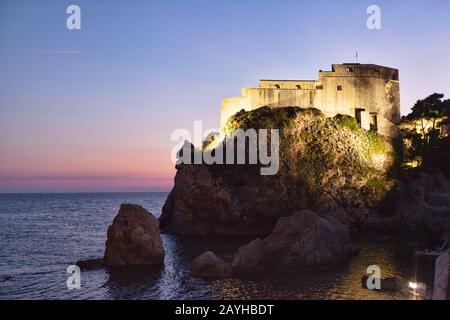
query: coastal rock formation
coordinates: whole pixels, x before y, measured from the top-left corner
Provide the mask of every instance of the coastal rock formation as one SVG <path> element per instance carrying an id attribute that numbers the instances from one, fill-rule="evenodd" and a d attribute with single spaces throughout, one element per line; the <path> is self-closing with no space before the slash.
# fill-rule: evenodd
<path id="1" fill-rule="evenodd" d="M 318 267 L 328 268 L 342 262 L 346 261 L 355 251 L 354 247 L 350 244 L 348 236 L 348 229 L 339 222 L 327 219 L 310 210 L 302 210 L 289 217 L 280 218 L 276 224 L 271 235 L 264 239 L 256 239 L 239 249 L 233 260 L 233 271 L 237 274 L 265 270 L 282 270 Z"/>
<path id="2" fill-rule="evenodd" d="M 221 134 L 231 135 L 239 129 L 279 129 L 280 140 L 279 151 L 279 170 L 276 175 L 260 175 L 261 165 L 203 164 L 180 164 L 176 166 L 177 170 L 174 187 L 165 203 L 160 221 L 162 231 L 178 234 L 240 234 L 269 235 L 279 217 L 289 216 L 302 209 L 310 208 L 317 212 L 332 212 L 337 218 L 345 223 L 352 223 L 381 205 L 393 205 L 385 202 L 388 195 L 396 190 L 396 182 L 387 178 L 387 173 L 394 163 L 394 151 L 390 144 L 377 135 L 359 128 L 354 118 L 339 115 L 333 118 L 327 118 L 317 109 L 304 109 L 296 107 L 274 108 L 263 107 L 249 112 L 241 111 L 231 117 Z"/>
<path id="3" fill-rule="evenodd" d="M 346 261 L 357 250 L 349 243 L 348 228 L 332 218 L 325 218 L 310 210 L 302 210 L 289 217 L 280 218 L 276 224 L 271 235 L 263 239 L 257 239 L 239 248 L 233 259 L 231 266 L 218 258 L 210 251 L 205 252 L 195 259 L 192 265 L 191 272 L 194 276 L 205 278 L 217 278 L 268 271 L 273 272 L 284 272 L 312 268 L 330 268 Z"/>
<path id="4" fill-rule="evenodd" d="M 146 265 L 163 265 L 165 254 L 161 237 L 159 231 L 159 221 L 150 213 L 142 207 L 138 205 L 128 204 L 122 204 L 119 211 L 112 224 L 108 229 L 107 234 L 106 248 L 104 256 L 104 265 L 109 266 L 123 266 Z"/>
<path id="5" fill-rule="evenodd" d="M 403 181 L 400 197 L 395 209 L 396 217 L 395 223 L 400 227 L 406 230 L 438 237 L 442 233 L 450 231 L 450 181 L 441 173 L 427 173 L 420 170 L 418 173 L 407 178 Z"/>
<path id="6" fill-rule="evenodd" d="M 192 276 L 196 277 L 205 278 L 225 278 L 231 275 L 231 265 L 224 262 L 220 259 L 211 251 L 207 251 L 202 254 L 196 258 L 193 262 L 191 266 L 191 272 Z"/>
<path id="7" fill-rule="evenodd" d="M 100 268 L 104 266 L 104 262 L 102 258 L 99 258 L 97 259 L 81 260 L 76 262 L 76 265 L 82 270 L 87 270 L 96 269 Z"/>

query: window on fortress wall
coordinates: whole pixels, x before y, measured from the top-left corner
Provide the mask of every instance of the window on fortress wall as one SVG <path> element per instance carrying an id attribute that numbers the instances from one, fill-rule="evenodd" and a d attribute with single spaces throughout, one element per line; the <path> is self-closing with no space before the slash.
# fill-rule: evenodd
<path id="1" fill-rule="evenodd" d="M 337 88 L 338 91 L 342 91 L 342 85 L 338 85 Z"/>
<path id="2" fill-rule="evenodd" d="M 300 85 L 296 85 L 296 87 L 295 85 L 296 89 L 299 89 L 300 91 L 301 87 Z"/>
<path id="3" fill-rule="evenodd" d="M 318 90 L 322 90 L 323 89 L 323 85 L 317 85 L 316 88 Z"/>
<path id="4" fill-rule="evenodd" d="M 279 89 L 280 89 L 280 85 L 278 84 L 276 84 L 275 83 L 274 88 Z"/>
<path id="5" fill-rule="evenodd" d="M 353 72 L 353 68 L 351 67 L 350 67 L 346 69 L 346 72 Z"/>

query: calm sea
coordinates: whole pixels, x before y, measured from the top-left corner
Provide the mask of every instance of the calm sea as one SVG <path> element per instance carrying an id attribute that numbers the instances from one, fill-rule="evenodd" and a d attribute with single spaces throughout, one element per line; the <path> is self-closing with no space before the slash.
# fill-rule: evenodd
<path id="1" fill-rule="evenodd" d="M 145 268 L 114 270 L 101 269 L 81 272 L 81 289 L 68 290 L 66 283 L 68 275 L 65 269 L 77 260 L 102 257 L 108 228 L 122 203 L 133 203 L 141 205 L 158 217 L 168 193 L 82 193 L 76 194 L 0 194 L 0 299 L 264 299 L 268 298 L 281 299 L 404 299 L 409 297 L 401 293 L 376 293 L 361 288 L 361 276 L 365 274 L 367 267 L 375 264 L 381 268 L 382 276 L 394 276 L 405 282 L 412 276 L 412 261 L 413 247 L 383 243 L 364 243 L 360 254 L 351 260 L 349 264 L 332 271 L 313 271 L 287 275 L 262 275 L 239 279 L 216 280 L 212 281 L 192 278 L 189 273 L 189 265 L 196 256 L 206 250 L 212 250 L 225 259 L 230 259 L 237 248 L 251 239 L 245 238 L 225 237 L 206 240 L 198 237 L 182 237 L 163 235 L 166 257 L 164 267 L 156 270 Z"/>

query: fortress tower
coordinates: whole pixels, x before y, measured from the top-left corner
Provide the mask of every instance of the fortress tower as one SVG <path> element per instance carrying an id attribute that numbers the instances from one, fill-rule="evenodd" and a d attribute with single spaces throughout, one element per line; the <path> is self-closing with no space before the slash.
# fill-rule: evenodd
<path id="1" fill-rule="evenodd" d="M 333 117 L 337 114 L 343 114 L 355 117 L 363 129 L 377 130 L 380 134 L 391 137 L 396 135 L 395 125 L 400 119 L 399 73 L 397 69 L 371 64 L 343 63 L 345 64 L 333 64 L 331 71 L 319 71 L 318 80 L 260 80 L 259 87 L 252 87 L 242 88 L 240 97 L 223 99 L 221 113 L 221 128 L 224 126 L 229 117 L 242 109 L 249 111 L 265 106 L 273 108 L 289 106 L 312 107 L 319 109 L 327 116 Z"/>

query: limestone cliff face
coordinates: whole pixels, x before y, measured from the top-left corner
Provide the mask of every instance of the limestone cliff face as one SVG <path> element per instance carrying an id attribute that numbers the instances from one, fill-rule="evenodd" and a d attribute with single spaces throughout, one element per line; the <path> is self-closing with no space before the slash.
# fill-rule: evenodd
<path id="1" fill-rule="evenodd" d="M 272 109 L 264 107 L 248 112 L 242 111 L 231 117 L 224 129 L 226 133 L 231 134 L 238 129 L 280 129 L 279 170 L 275 176 L 261 176 L 259 165 L 186 165 L 177 165 L 176 183 L 163 208 L 160 224 L 163 231 L 181 234 L 270 234 L 276 221 L 281 217 L 290 215 L 299 210 L 307 208 L 334 215 L 342 221 L 350 224 L 359 220 L 371 210 L 381 209 L 387 196 L 395 190 L 395 182 L 387 178 L 387 174 L 394 162 L 394 154 L 392 148 L 379 137 L 357 128 L 351 118 L 346 116 L 326 117 L 317 109 L 303 109 L 296 107 L 291 107 Z"/>

